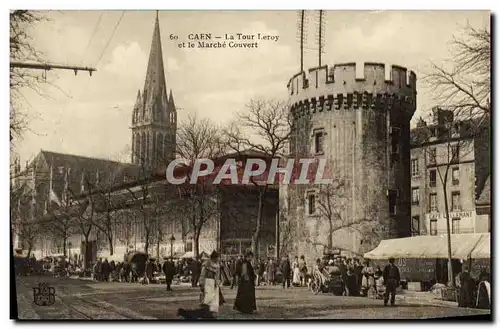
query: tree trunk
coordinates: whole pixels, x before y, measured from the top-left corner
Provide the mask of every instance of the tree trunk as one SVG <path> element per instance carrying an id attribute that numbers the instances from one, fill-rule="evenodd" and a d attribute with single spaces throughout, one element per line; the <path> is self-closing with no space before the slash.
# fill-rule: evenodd
<path id="1" fill-rule="evenodd" d="M 197 259 L 198 259 L 199 255 L 199 239 L 200 233 L 196 229 L 195 231 L 193 239 L 193 248 L 194 258 Z"/>
<path id="2" fill-rule="evenodd" d="M 87 262 L 88 262 L 87 255 L 87 251 L 89 247 L 89 234 L 85 235 L 84 236 L 84 244 L 85 248 L 83 251 L 83 269 L 86 270 L 88 265 Z"/>
<path id="3" fill-rule="evenodd" d="M 28 246 L 28 250 L 27 257 L 28 259 L 31 255 L 32 247 L 32 243 L 29 243 Z"/>
<path id="4" fill-rule="evenodd" d="M 157 239 L 157 244 L 156 248 L 157 250 L 156 249 L 157 259 L 159 262 L 160 258 L 160 238 Z"/>
<path id="5" fill-rule="evenodd" d="M 67 257 L 67 241 L 68 239 L 66 235 L 64 238 L 63 236 L 63 253 L 64 257 Z"/>
<path id="6" fill-rule="evenodd" d="M 328 252 L 331 252 L 333 248 L 333 219 L 331 218 L 329 218 L 329 225 L 328 238 L 327 249 L 328 247 Z"/>
<path id="7" fill-rule="evenodd" d="M 149 252 L 149 232 L 144 232 L 146 233 L 145 236 L 145 241 L 144 252 L 149 255 L 147 256 L 150 257 Z"/>
<path id="8" fill-rule="evenodd" d="M 108 233 L 108 240 L 110 255 L 111 257 L 114 253 L 113 242 L 113 236 L 111 232 L 110 233 L 109 235 Z"/>
<path id="9" fill-rule="evenodd" d="M 445 214 L 446 220 L 447 236 L 448 258 L 448 285 L 452 287 L 453 288 L 455 288 L 455 283 L 452 264 L 451 241 L 451 235 L 449 209 L 447 194 L 447 188 L 446 184 L 447 182 L 447 178 L 443 183 L 443 190 L 445 205 Z"/>
<path id="10" fill-rule="evenodd" d="M 267 186 L 261 191 L 259 191 L 258 206 L 258 210 L 256 222 L 256 225 L 254 233 L 252 237 L 252 251 L 256 260 L 259 256 L 259 247 L 258 249 L 259 243 L 260 231 L 261 227 L 262 219 L 264 204 L 264 196 L 266 192 L 267 188 Z"/>

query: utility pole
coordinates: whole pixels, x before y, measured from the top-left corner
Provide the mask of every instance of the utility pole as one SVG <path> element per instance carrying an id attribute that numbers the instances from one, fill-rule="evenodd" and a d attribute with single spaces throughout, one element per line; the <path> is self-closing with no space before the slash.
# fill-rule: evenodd
<path id="1" fill-rule="evenodd" d="M 305 22 L 306 24 L 305 14 L 305 10 L 301 10 L 299 13 L 299 16 L 297 28 L 298 29 L 300 46 L 300 72 L 303 72 L 304 56 L 304 44 L 306 39 Z"/>
<path id="2" fill-rule="evenodd" d="M 89 72 L 90 76 L 92 76 L 92 72 L 98 71 L 95 68 L 85 67 L 66 65 L 61 65 L 46 63 L 38 63 L 16 62 L 11 62 L 10 65 L 11 68 L 22 68 L 42 70 L 47 71 L 55 69 L 64 70 L 73 70 L 76 76 L 78 71 L 85 71 Z"/>
<path id="3" fill-rule="evenodd" d="M 322 63 L 322 54 L 324 50 L 324 12 L 325 11 L 321 10 L 319 11 L 318 30 L 317 40 L 318 44 L 318 55 L 319 65 L 317 66 L 321 67 Z"/>

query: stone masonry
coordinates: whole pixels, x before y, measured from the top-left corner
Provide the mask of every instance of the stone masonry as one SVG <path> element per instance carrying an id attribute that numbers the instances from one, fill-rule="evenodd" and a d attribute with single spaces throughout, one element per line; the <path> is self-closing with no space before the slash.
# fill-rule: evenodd
<path id="1" fill-rule="evenodd" d="M 343 200 L 337 205 L 333 205 L 339 215 L 335 217 L 333 225 L 333 240 L 330 246 L 349 254 L 361 255 L 377 246 L 380 240 L 410 235 L 410 120 L 416 108 L 416 74 L 401 66 L 387 66 L 377 63 L 367 63 L 357 68 L 355 62 L 313 68 L 293 76 L 288 83 L 289 99 L 294 122 L 290 148 L 290 158 L 326 158 L 328 176 L 343 184 L 342 191 L 336 191 L 335 200 Z M 322 187 L 310 185 L 287 185 L 286 216 L 281 221 L 282 230 L 290 231 L 294 237 L 288 245 L 282 247 L 284 252 L 294 255 L 305 255 L 309 264 L 322 255 L 328 242 L 329 221 L 320 213 L 317 205 L 312 213 L 308 208 L 310 204 L 309 195 L 314 195 L 315 202 L 325 197 Z"/>

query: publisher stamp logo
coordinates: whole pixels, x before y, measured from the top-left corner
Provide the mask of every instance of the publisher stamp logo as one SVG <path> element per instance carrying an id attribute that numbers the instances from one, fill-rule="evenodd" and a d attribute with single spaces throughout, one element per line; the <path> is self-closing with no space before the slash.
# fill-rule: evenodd
<path id="1" fill-rule="evenodd" d="M 39 283 L 38 286 L 33 288 L 33 297 L 34 297 L 33 301 L 36 305 L 41 306 L 49 306 L 54 304 L 55 302 L 55 290 L 52 286 L 51 288 L 47 283 Z"/>

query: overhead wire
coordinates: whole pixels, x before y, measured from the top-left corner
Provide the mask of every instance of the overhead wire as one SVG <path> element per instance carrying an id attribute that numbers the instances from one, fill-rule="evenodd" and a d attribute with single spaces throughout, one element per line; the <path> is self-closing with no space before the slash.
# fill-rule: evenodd
<path id="1" fill-rule="evenodd" d="M 82 57 L 81 64 L 83 63 L 87 54 L 91 44 L 98 30 L 99 25 L 103 16 L 104 12 L 101 12 L 99 16 L 96 24 L 90 37 L 87 45 L 86 48 Z"/>
<path id="2" fill-rule="evenodd" d="M 114 28 L 112 33 L 101 54 L 98 59 L 95 65 L 96 68 L 97 66 L 104 55 L 106 50 L 111 42 L 118 27 L 122 20 L 125 13 L 125 11 L 122 11 L 122 13 L 117 23 Z"/>

